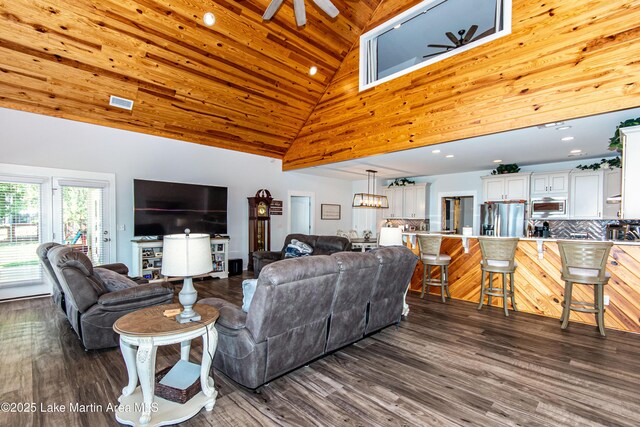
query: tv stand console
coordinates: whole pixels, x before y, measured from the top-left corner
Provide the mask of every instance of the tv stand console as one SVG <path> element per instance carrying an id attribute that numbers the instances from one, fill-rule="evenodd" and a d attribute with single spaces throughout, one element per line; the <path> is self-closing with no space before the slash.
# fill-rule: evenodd
<path id="1" fill-rule="evenodd" d="M 133 258 L 132 262 L 131 275 L 145 277 L 152 283 L 164 282 L 183 279 L 179 277 L 166 277 L 161 274 L 163 251 L 163 240 L 154 240 L 140 239 L 138 240 L 132 240 L 133 250 Z M 228 278 L 228 264 L 229 238 L 222 238 L 216 237 L 210 239 L 212 251 L 213 272 L 195 277 Z"/>

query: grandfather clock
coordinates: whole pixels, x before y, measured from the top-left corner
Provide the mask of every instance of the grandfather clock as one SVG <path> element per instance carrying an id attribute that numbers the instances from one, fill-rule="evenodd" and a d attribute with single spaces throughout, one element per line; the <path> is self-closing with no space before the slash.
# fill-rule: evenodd
<path id="1" fill-rule="evenodd" d="M 249 250 L 248 269 L 253 271 L 253 252 L 258 251 L 270 251 L 270 206 L 273 199 L 267 189 L 260 189 L 254 197 L 248 197 L 249 213 Z"/>

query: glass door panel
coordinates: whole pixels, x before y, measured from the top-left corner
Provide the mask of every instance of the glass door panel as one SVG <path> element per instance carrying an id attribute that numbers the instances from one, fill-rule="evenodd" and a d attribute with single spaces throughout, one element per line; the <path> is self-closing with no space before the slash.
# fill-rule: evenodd
<path id="1" fill-rule="evenodd" d="M 25 182 L 0 181 L 0 287 L 41 284 L 43 283 L 43 273 L 36 254 L 36 249 L 41 242 L 42 231 L 41 222 L 42 215 L 41 184 Z"/>

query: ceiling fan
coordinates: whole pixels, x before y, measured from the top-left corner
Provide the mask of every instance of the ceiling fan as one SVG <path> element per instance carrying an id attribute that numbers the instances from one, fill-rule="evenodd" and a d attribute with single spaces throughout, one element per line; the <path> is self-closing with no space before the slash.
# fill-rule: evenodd
<path id="1" fill-rule="evenodd" d="M 306 24 L 306 14 L 304 0 L 293 0 L 294 12 L 297 26 L 301 27 Z M 312 0 L 316 5 L 328 15 L 332 18 L 335 18 L 339 13 L 338 9 L 333 4 L 330 0 Z M 275 14 L 284 0 L 272 0 L 262 17 L 265 20 L 270 20 Z"/>
<path id="2" fill-rule="evenodd" d="M 478 25 L 475 24 L 470 26 L 468 30 L 462 29 L 458 31 L 458 38 L 451 32 L 446 32 L 445 34 L 452 43 L 452 45 L 434 44 L 429 44 L 428 47 L 435 48 L 442 48 L 446 50 L 434 53 L 422 56 L 426 58 L 438 55 L 460 47 L 484 37 L 495 32 L 495 28 L 491 28 L 474 38 L 475 33 L 478 29 Z"/>

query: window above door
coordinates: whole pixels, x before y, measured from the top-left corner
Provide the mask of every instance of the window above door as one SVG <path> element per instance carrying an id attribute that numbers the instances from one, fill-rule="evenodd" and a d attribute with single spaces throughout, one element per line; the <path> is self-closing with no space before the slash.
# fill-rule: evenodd
<path id="1" fill-rule="evenodd" d="M 511 0 L 426 0 L 421 3 L 362 35 L 360 41 L 360 91 L 364 90 L 466 51 L 511 33 Z"/>

